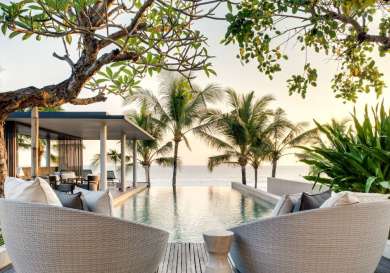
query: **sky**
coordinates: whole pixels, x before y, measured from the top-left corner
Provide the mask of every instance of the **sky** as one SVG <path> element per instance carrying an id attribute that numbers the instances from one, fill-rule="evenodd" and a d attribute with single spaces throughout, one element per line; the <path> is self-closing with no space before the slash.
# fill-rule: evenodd
<path id="1" fill-rule="evenodd" d="M 226 23 L 222 21 L 205 20 L 195 26 L 209 38 L 209 53 L 214 56 L 212 63 L 217 76 L 209 78 L 199 74 L 195 82 L 202 87 L 209 83 L 215 83 L 223 87 L 230 87 L 241 93 L 254 91 L 258 97 L 271 93 L 277 99 L 272 104 L 272 108 L 281 107 L 286 111 L 289 119 L 295 122 L 306 121 L 311 123 L 314 119 L 320 122 L 328 122 L 331 118 L 342 119 L 349 116 L 355 105 L 357 110 L 362 109 L 365 103 L 373 105 L 379 100 L 385 99 L 387 106 L 390 100 L 390 88 L 386 88 L 382 97 L 377 99 L 375 94 L 361 94 L 356 104 L 336 99 L 330 87 L 330 81 L 337 68 L 337 63 L 329 60 L 326 56 L 317 54 L 309 54 L 310 61 L 319 68 L 319 74 L 318 87 L 310 89 L 305 99 L 296 94 L 289 97 L 286 81 L 292 74 L 303 70 L 303 57 L 298 48 L 293 44 L 287 45 L 286 50 L 290 59 L 283 67 L 283 71 L 277 74 L 272 81 L 258 71 L 254 62 L 243 66 L 236 57 L 239 49 L 234 45 L 225 46 L 220 43 L 226 30 Z M 20 38 L 10 40 L 0 35 L 0 66 L 2 70 L 0 74 L 0 92 L 9 91 L 28 86 L 42 86 L 59 82 L 66 78 L 69 74 L 69 67 L 65 64 L 52 56 L 53 51 L 62 54 L 63 50 L 61 41 L 45 40 L 38 42 L 33 39 L 21 42 Z M 219 153 L 210 148 L 200 139 L 190 136 L 191 150 L 181 145 L 179 154 L 184 165 L 207 165 L 207 157 Z M 85 106 L 64 105 L 63 108 L 67 111 L 105 111 L 111 114 L 120 114 L 128 110 L 130 106 L 125 106 L 119 97 L 111 95 L 106 102 Z M 390 62 L 387 56 L 387 59 L 378 59 L 380 67 L 385 76 L 386 85 L 390 86 Z M 98 152 L 98 142 L 88 142 L 86 145 L 85 160 L 90 161 L 93 155 Z M 142 81 L 141 86 L 157 91 L 160 77 L 146 78 Z M 288 156 L 281 159 L 280 165 L 292 165 L 297 164 L 296 157 Z M 116 148 L 116 142 L 109 142 L 109 148 Z M 85 90 L 82 95 L 87 95 Z"/>

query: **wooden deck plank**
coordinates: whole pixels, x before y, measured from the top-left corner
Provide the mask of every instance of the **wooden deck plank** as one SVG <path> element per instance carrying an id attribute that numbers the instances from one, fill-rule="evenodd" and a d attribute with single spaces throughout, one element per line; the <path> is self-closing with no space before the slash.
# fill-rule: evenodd
<path id="1" fill-rule="evenodd" d="M 207 251 L 202 243 L 169 243 L 165 252 L 165 253 L 156 273 L 205 273 L 205 267 L 208 257 Z M 390 260 L 383 258 L 382 259 L 375 273 L 390 273 Z M 1 270 L 0 269 L 0 273 L 17 273 L 10 266 Z"/>

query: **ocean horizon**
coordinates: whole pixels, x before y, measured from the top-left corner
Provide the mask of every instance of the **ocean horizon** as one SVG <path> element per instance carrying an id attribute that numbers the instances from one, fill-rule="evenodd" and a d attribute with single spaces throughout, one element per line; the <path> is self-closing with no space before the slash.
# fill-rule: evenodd
<path id="1" fill-rule="evenodd" d="M 241 170 L 239 167 L 225 166 L 216 167 L 211 173 L 206 166 L 198 165 L 184 165 L 179 168 L 177 176 L 177 186 L 208 186 L 212 185 L 221 186 L 228 186 L 232 182 L 241 182 Z M 308 167 L 303 165 L 283 165 L 278 166 L 276 176 L 280 178 L 299 180 L 304 180 L 303 176 L 307 174 L 308 170 Z M 170 186 L 172 177 L 172 167 L 151 166 L 151 186 Z M 266 184 L 267 177 L 270 177 L 272 168 L 273 167 L 265 165 L 260 167 L 258 173 L 258 179 L 259 187 L 264 187 Z M 249 165 L 247 168 L 247 185 L 254 185 L 254 171 Z M 144 170 L 141 166 L 137 166 L 137 179 L 140 183 L 145 181 L 145 175 Z M 128 171 L 126 176 L 128 181 L 132 181 L 132 170 Z M 108 170 L 113 170 L 116 168 L 109 163 Z M 98 173 L 98 169 L 94 169 L 94 173 Z M 119 172 L 116 172 L 118 177 L 120 176 Z M 85 166 L 86 169 L 92 167 L 88 166 Z"/>

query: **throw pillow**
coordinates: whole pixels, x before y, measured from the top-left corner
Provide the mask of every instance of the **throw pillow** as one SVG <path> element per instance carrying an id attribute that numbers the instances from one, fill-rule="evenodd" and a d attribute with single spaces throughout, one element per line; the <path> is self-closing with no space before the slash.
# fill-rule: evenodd
<path id="1" fill-rule="evenodd" d="M 113 205 L 112 196 L 108 190 L 106 191 L 91 191 L 76 187 L 74 191 L 75 193 L 80 192 L 82 192 L 87 204 L 89 211 L 102 214 L 109 216 L 113 216 Z"/>
<path id="2" fill-rule="evenodd" d="M 296 205 L 294 208 L 294 212 L 302 211 L 320 208 L 320 207 L 324 202 L 330 198 L 332 193 L 331 190 L 329 190 L 324 192 L 316 194 L 311 195 L 305 192 L 302 193 L 300 200 Z"/>
<path id="3" fill-rule="evenodd" d="M 288 214 L 292 212 L 295 206 L 299 200 L 301 196 L 300 192 L 299 194 L 287 194 L 282 196 L 278 202 L 273 210 L 272 215 L 273 216 L 278 216 Z"/>
<path id="4" fill-rule="evenodd" d="M 34 181 L 29 181 L 22 179 L 14 177 L 6 177 L 4 187 L 4 194 L 5 198 L 9 198 L 15 195 L 17 195 L 21 193 L 26 187 L 30 186 L 33 182 Z"/>
<path id="5" fill-rule="evenodd" d="M 85 198 L 81 192 L 73 194 L 69 194 L 64 192 L 56 191 L 55 191 L 58 197 L 61 202 L 63 207 L 71 208 L 73 209 L 84 210 L 88 211 L 88 209 Z"/>
<path id="6" fill-rule="evenodd" d="M 331 197 L 327 200 L 321 205 L 321 208 L 328 208 L 342 206 L 355 204 L 360 203 L 359 199 L 358 198 L 354 193 L 350 192 L 340 192 Z"/>
<path id="7" fill-rule="evenodd" d="M 11 199 L 24 202 L 39 203 L 50 205 L 58 206 L 63 207 L 59 199 L 52 188 L 50 186 L 43 178 L 37 177 L 34 182 L 29 185 L 22 190 L 9 197 Z"/>

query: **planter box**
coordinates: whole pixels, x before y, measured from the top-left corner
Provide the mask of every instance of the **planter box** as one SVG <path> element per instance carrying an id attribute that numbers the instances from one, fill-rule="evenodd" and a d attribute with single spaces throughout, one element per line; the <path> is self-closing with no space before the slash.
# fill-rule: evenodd
<path id="1" fill-rule="evenodd" d="M 6 267 L 11 264 L 11 261 L 9 257 L 6 249 L 4 245 L 2 246 L 0 246 L 0 270 Z"/>
<path id="2" fill-rule="evenodd" d="M 388 240 L 386 244 L 383 256 L 386 258 L 390 259 L 390 240 Z"/>

